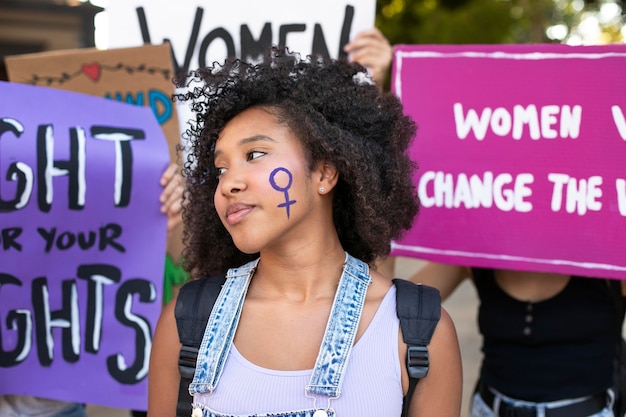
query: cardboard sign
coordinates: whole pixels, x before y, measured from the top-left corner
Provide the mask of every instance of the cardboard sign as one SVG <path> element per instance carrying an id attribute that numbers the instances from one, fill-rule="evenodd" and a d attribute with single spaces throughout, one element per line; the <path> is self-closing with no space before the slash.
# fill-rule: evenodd
<path id="1" fill-rule="evenodd" d="M 109 23 L 109 47 L 114 48 L 134 46 L 168 41 L 171 45 L 175 71 L 183 80 L 188 71 L 221 63 L 228 57 L 236 57 L 248 61 L 254 61 L 270 45 L 286 46 L 304 56 L 314 52 L 334 58 L 344 57 L 343 46 L 360 31 L 373 28 L 375 20 L 375 0 L 344 1 L 332 0 L 322 0 L 311 2 L 284 0 L 261 1 L 255 0 L 236 0 L 214 4 L 199 0 L 180 0 L 175 2 L 163 0 L 109 0 L 106 10 Z M 187 121 L 194 117 L 187 104 L 181 103 L 177 106 L 180 122 L 180 132 L 187 130 Z"/>
<path id="2" fill-rule="evenodd" d="M 413 228 L 402 240 L 393 243 L 394 254 L 462 265 L 552 272 L 593 277 L 626 278 L 626 172 L 624 164 L 626 153 L 626 80 L 623 76 L 626 59 L 626 45 L 575 47 L 560 45 L 511 45 L 471 46 L 398 46 L 395 51 L 392 86 L 419 127 L 411 152 L 419 167 L 415 180 L 422 206 Z"/>
<path id="3" fill-rule="evenodd" d="M 148 362 L 154 328 L 161 310 L 166 230 L 166 217 L 160 211 L 160 176 L 169 163 L 165 137 L 150 109 L 78 93 L 14 83 L 0 82 L 0 242 L 0 394 L 19 394 L 123 408 L 141 409 L 146 407 Z"/>
<path id="4" fill-rule="evenodd" d="M 174 89 L 173 79 L 174 74 L 169 45 L 163 44 L 105 50 L 98 50 L 94 48 L 49 52 L 12 56 L 5 58 L 9 81 L 86 93 L 127 103 L 151 107 L 168 140 L 171 158 L 174 162 L 176 155 L 176 147 L 180 142 L 180 132 L 176 107 L 172 100 Z"/>
<path id="5" fill-rule="evenodd" d="M 343 46 L 358 32 L 373 27 L 375 19 L 375 1 L 369 0 L 346 1 L 322 0 L 311 2 L 295 2 L 291 0 L 260 1 L 256 0 L 234 0 L 217 5 L 198 0 L 181 0 L 174 2 L 163 0 L 110 0 L 106 8 L 109 18 L 109 47 L 116 48 L 169 41 L 172 47 L 176 70 L 183 72 L 212 65 L 215 61 L 223 62 L 226 57 L 237 57 L 247 61 L 255 59 L 265 48 L 274 44 L 287 46 L 292 50 L 305 55 L 314 52 L 335 58 L 343 55 Z"/>

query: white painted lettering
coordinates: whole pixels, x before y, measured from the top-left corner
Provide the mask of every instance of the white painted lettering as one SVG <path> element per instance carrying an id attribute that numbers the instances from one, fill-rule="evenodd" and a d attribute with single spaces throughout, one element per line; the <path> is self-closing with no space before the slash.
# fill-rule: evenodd
<path id="1" fill-rule="evenodd" d="M 486 134 L 492 111 L 490 108 L 485 108 L 479 118 L 477 113 L 474 109 L 469 109 L 466 118 L 463 113 L 463 107 L 461 103 L 455 103 L 453 107 L 455 123 L 457 135 L 458 139 L 465 139 L 471 130 L 477 140 L 483 140 Z"/>
<path id="2" fill-rule="evenodd" d="M 568 105 L 547 105 L 540 108 L 532 104 L 525 107 L 521 105 L 514 105 L 512 112 L 503 107 L 494 108 L 486 107 L 479 111 L 470 107 L 465 114 L 462 103 L 454 103 L 453 110 L 457 137 L 464 140 L 471 134 L 479 141 L 483 141 L 489 132 L 496 136 L 503 137 L 509 136 L 516 140 L 520 140 L 526 131 L 531 139 L 536 140 L 542 139 L 570 138 L 575 139 L 579 136 L 582 114 L 582 107 L 578 105 L 572 107 Z M 624 122 L 624 130 L 626 135 L 626 122 Z M 623 116 L 619 113 L 623 122 Z"/>
<path id="3" fill-rule="evenodd" d="M 524 126 L 528 124 L 529 133 L 531 138 L 536 140 L 540 138 L 540 132 L 537 109 L 535 105 L 530 105 L 525 108 L 519 104 L 514 107 L 514 115 L 513 138 L 518 140 L 521 139 L 524 131 Z"/>
<path id="4" fill-rule="evenodd" d="M 622 111 L 620 107 L 616 105 L 611 106 L 612 115 L 613 119 L 621 138 L 626 141 L 626 120 Z"/>
<path id="5" fill-rule="evenodd" d="M 572 107 L 565 105 L 561 109 L 560 138 L 570 138 L 574 139 L 578 138 L 580 132 L 580 128 L 582 119 L 582 108 L 579 104 Z"/>
<path id="6" fill-rule="evenodd" d="M 442 172 L 437 172 L 435 180 L 435 197 L 436 205 L 440 207 L 440 206 L 444 205 L 447 207 L 451 207 L 452 203 L 453 187 L 453 179 L 451 174 L 445 174 Z"/>
<path id="7" fill-rule="evenodd" d="M 543 138 L 549 139 L 553 139 L 557 137 L 557 131 L 553 127 L 558 121 L 556 116 L 559 112 L 559 107 L 555 105 L 549 105 L 541 108 L 541 134 Z"/>
<path id="8" fill-rule="evenodd" d="M 563 186 L 568 183 L 569 177 L 567 174 L 551 173 L 548 176 L 548 180 L 553 183 L 553 190 L 551 202 L 551 209 L 553 212 L 557 212 L 561 210 L 562 203 L 563 199 Z"/>
<path id="9" fill-rule="evenodd" d="M 569 213 L 576 213 L 583 216 L 588 211 L 600 211 L 602 207 L 602 202 L 597 200 L 602 197 L 602 191 L 601 187 L 603 180 L 601 176 L 592 176 L 587 179 L 577 179 L 565 174 L 550 173 L 547 178 L 554 184 L 551 205 L 552 211 L 559 212 L 562 207 L 563 197 L 565 197 L 565 210 Z"/>
<path id="10" fill-rule="evenodd" d="M 436 202 L 434 197 L 428 191 L 428 185 L 432 183 L 435 178 L 436 174 L 434 171 L 426 171 L 420 178 L 418 185 L 418 194 L 420 198 L 420 203 L 422 207 L 430 207 L 434 206 Z"/>
<path id="11" fill-rule="evenodd" d="M 511 116 L 507 110 L 501 107 L 495 109 L 492 115 L 490 125 L 492 130 L 496 135 L 501 136 L 506 136 L 510 134 L 512 125 L 512 120 Z"/>
<path id="12" fill-rule="evenodd" d="M 421 176 L 418 185 L 418 194 L 423 207 L 468 208 L 491 208 L 494 204 L 499 210 L 506 211 L 528 212 L 532 210 L 532 203 L 526 199 L 532 195 L 532 191 L 529 185 L 533 183 L 534 179 L 533 175 L 529 173 L 523 173 L 514 177 L 508 173 L 503 173 L 496 176 L 491 172 L 485 172 L 482 177 L 475 174 L 468 178 L 467 174 L 461 173 L 454 178 L 452 174 L 439 171 L 428 171 Z"/>
<path id="13" fill-rule="evenodd" d="M 626 216 L 626 179 L 616 179 L 616 185 L 618 205 L 619 212 L 621 216 Z"/>
<path id="14" fill-rule="evenodd" d="M 532 194 L 532 190 L 529 186 L 534 183 L 534 178 L 533 174 L 529 173 L 521 173 L 516 177 L 515 186 L 514 184 L 515 211 L 522 212 L 530 212 L 533 207 L 531 202 L 525 200 L 526 197 L 530 197 Z"/>

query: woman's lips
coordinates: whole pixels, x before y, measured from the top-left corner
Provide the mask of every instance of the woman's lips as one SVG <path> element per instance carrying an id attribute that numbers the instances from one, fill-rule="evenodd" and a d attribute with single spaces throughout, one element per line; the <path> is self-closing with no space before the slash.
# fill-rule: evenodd
<path id="1" fill-rule="evenodd" d="M 228 206 L 226 213 L 226 219 L 229 225 L 234 225 L 242 221 L 247 214 L 253 209 L 252 205 L 239 203 Z"/>

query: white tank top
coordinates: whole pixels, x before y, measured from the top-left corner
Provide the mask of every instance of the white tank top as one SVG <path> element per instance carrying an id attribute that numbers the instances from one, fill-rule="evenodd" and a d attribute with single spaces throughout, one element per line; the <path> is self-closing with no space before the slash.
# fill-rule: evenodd
<path id="1" fill-rule="evenodd" d="M 403 396 L 398 345 L 399 321 L 396 313 L 395 286 L 392 286 L 382 301 L 376 313 L 368 327 L 354 346 L 348 362 L 339 398 L 330 401 L 330 407 L 334 409 L 337 417 L 362 417 L 401 416 Z M 240 414 L 269 413 L 312 408 L 316 400 L 317 407 L 326 407 L 328 400 L 325 396 L 315 396 L 315 400 L 307 397 L 304 391 L 313 370 L 289 371 L 278 371 L 260 367 L 246 360 L 237 350 L 233 344 L 217 387 L 213 393 L 195 394 L 195 401 L 204 404 L 217 412 L 234 415 Z"/>

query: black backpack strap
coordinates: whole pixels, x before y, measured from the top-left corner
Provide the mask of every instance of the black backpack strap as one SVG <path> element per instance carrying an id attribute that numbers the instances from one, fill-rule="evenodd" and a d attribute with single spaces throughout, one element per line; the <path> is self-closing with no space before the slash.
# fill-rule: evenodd
<path id="1" fill-rule="evenodd" d="M 182 286 L 178 295 L 175 308 L 175 315 L 179 337 L 182 345 L 179 358 L 180 385 L 176 413 L 178 417 L 191 417 L 192 400 L 188 388 L 194 375 L 198 352 L 210 314 L 225 280 L 225 275 L 209 277 L 191 281 Z"/>
<path id="2" fill-rule="evenodd" d="M 441 315 L 441 299 L 439 291 L 435 288 L 400 279 L 393 279 L 396 289 L 396 305 L 404 342 L 407 344 L 407 356 L 406 360 L 409 377 L 409 389 L 403 403 L 403 411 L 402 416 L 407 416 L 411 398 L 419 380 L 427 375 L 429 367 L 429 354 L 427 348 Z"/>

